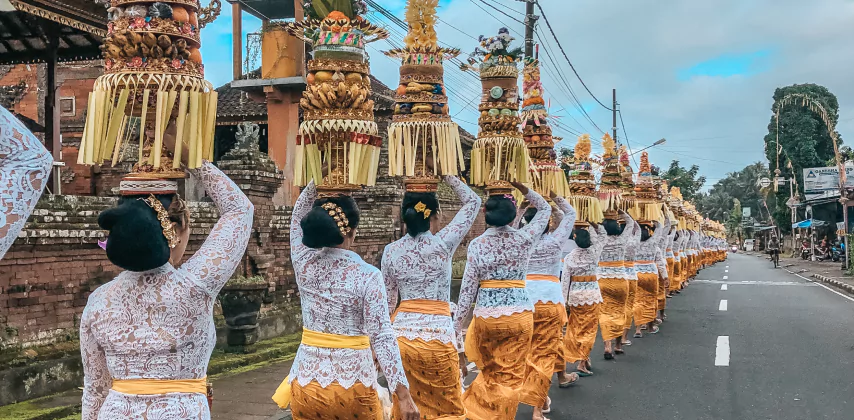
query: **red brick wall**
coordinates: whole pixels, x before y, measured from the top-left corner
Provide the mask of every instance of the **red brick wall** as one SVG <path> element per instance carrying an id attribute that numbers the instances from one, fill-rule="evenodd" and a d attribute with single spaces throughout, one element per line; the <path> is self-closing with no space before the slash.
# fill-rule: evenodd
<path id="1" fill-rule="evenodd" d="M 27 85 L 27 92 L 24 96 L 10 111 L 20 114 L 40 123 L 42 123 L 40 113 L 40 107 L 41 103 L 39 93 L 40 82 L 38 69 L 40 65 L 34 64 L 28 65 L 15 65 L 4 75 L 0 75 L 0 85 L 16 85 L 23 80 Z"/>

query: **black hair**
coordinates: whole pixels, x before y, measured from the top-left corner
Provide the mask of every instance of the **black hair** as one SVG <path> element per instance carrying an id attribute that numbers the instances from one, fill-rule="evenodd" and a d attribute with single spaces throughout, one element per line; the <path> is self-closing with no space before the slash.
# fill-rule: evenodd
<path id="1" fill-rule="evenodd" d="M 612 219 L 607 219 L 603 221 L 602 225 L 606 231 L 607 235 L 612 236 L 619 235 L 622 231 L 621 227 L 617 221 Z"/>
<path id="2" fill-rule="evenodd" d="M 531 207 L 527 208 L 523 215 L 523 219 L 525 220 L 525 223 L 530 223 L 536 215 L 538 211 L 539 210 L 535 207 Z M 549 226 L 547 223 L 544 229 L 543 234 L 547 233 L 549 230 Z M 522 224 L 520 220 L 520 229 L 522 226 Z"/>
<path id="3" fill-rule="evenodd" d="M 333 216 L 329 215 L 329 210 L 325 210 L 321 206 L 327 203 L 331 202 L 340 207 L 348 221 L 347 226 L 351 229 L 356 229 L 359 223 L 360 217 L 360 211 L 354 199 L 348 196 L 336 196 L 338 197 L 325 198 L 316 200 L 310 212 L 300 221 L 300 225 L 303 230 L 302 244 L 308 247 L 316 249 L 327 247 L 334 247 L 340 245 L 344 242 L 344 237 L 336 221 Z"/>
<path id="4" fill-rule="evenodd" d="M 485 206 L 485 221 L 489 226 L 500 227 L 510 224 L 515 218 L 517 209 L 514 201 L 509 198 L 502 196 L 490 196 L 487 200 Z"/>
<path id="5" fill-rule="evenodd" d="M 653 232 L 651 227 L 647 225 L 641 225 L 641 241 L 646 241 L 651 237 Z"/>
<path id="6" fill-rule="evenodd" d="M 589 231 L 587 229 L 579 228 L 574 229 L 574 239 L 577 246 L 584 249 L 589 248 L 592 244 Z"/>
<path id="7" fill-rule="evenodd" d="M 112 208 L 102 211 L 98 218 L 98 224 L 103 229 L 109 231 L 106 248 L 107 257 L 115 265 L 129 271 L 140 272 L 150 270 L 164 265 L 169 261 L 171 250 L 155 211 L 137 196 L 122 197 L 117 207 Z M 175 195 L 155 195 L 165 209 L 170 209 Z"/>
<path id="8" fill-rule="evenodd" d="M 435 192 L 405 192 L 401 206 L 401 216 L 407 228 L 407 234 L 413 237 L 430 229 L 430 222 L 438 210 L 439 203 Z M 429 216 L 425 217 L 424 212 L 417 211 L 415 207 L 418 203 L 422 203 L 430 212 Z"/>

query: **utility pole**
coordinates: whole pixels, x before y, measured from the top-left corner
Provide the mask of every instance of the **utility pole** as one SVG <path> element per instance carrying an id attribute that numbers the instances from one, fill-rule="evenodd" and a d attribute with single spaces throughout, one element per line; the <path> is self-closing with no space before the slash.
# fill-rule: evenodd
<path id="1" fill-rule="evenodd" d="M 616 89 L 612 89 L 613 102 L 612 107 L 613 121 L 612 130 L 613 134 L 613 138 L 618 148 L 619 147 L 619 143 L 617 139 L 617 108 Z"/>
<path id="2" fill-rule="evenodd" d="M 525 24 L 526 28 L 525 33 L 525 56 L 529 58 L 534 58 L 534 33 L 536 25 L 536 22 L 540 17 L 534 14 L 534 7 L 536 0 L 518 0 L 526 2 Z"/>

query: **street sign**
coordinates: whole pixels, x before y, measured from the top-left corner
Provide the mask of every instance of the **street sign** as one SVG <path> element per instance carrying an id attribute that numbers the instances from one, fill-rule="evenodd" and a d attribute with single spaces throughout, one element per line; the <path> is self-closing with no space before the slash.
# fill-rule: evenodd
<path id="1" fill-rule="evenodd" d="M 749 207 L 747 207 L 742 209 L 742 214 L 743 218 L 750 218 L 751 216 L 751 208 Z"/>
<path id="2" fill-rule="evenodd" d="M 760 179 L 760 184 L 762 188 L 766 188 L 770 186 L 771 184 L 771 180 L 765 177 L 764 177 Z"/>
<path id="3" fill-rule="evenodd" d="M 830 191 L 839 190 L 839 184 L 840 180 L 838 167 L 825 167 L 821 168 L 807 168 L 803 169 L 804 188 L 804 193 L 818 193 L 826 191 Z M 846 177 L 846 188 L 850 188 L 854 187 L 854 180 L 851 179 L 854 177 L 854 166 L 845 165 Z"/>

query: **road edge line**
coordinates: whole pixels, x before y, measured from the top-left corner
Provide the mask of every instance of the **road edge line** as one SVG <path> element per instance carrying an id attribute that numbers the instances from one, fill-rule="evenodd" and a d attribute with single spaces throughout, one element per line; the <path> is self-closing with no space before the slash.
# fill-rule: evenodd
<path id="1" fill-rule="evenodd" d="M 817 281 L 810 279 L 792 271 L 785 268 L 783 269 L 791 274 L 796 276 L 808 282 L 816 284 L 827 290 L 844 298 L 854 303 L 854 297 L 849 296 L 831 288 L 821 283 L 826 282 L 836 285 L 836 284 L 840 284 L 842 286 L 838 286 L 848 291 L 850 287 L 850 289 L 854 290 L 854 288 L 848 285 L 831 279 L 827 277 L 816 274 L 811 275 L 820 281 Z"/>

